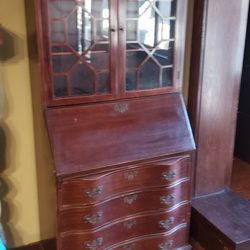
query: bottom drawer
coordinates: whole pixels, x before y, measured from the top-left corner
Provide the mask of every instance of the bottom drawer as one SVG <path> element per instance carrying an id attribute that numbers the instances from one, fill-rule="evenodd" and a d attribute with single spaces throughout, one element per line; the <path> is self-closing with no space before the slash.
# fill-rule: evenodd
<path id="1" fill-rule="evenodd" d="M 81 245 L 75 246 L 74 241 L 64 242 L 58 246 L 58 249 L 63 250 L 100 250 L 157 250 L 165 250 L 188 249 L 188 229 L 186 224 L 183 224 L 164 234 L 147 235 L 149 236 L 133 238 L 129 240 L 116 244 L 112 246 L 108 246 L 106 247 L 102 245 L 102 238 L 98 238 L 95 240 L 89 241 L 88 245 Z"/>
<path id="2" fill-rule="evenodd" d="M 188 242 L 188 231 L 186 226 L 180 226 L 179 228 L 171 231 L 167 234 L 163 235 L 159 235 L 152 237 L 141 238 L 132 240 L 129 242 L 119 244 L 119 246 L 117 245 L 110 248 L 107 248 L 107 250 L 164 250 L 179 249 L 185 246 L 187 246 Z"/>

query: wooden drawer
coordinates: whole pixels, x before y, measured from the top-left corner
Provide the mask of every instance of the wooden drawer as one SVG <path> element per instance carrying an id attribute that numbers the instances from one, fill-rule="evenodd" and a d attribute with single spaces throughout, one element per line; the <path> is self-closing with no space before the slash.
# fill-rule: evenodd
<path id="1" fill-rule="evenodd" d="M 89 246 L 96 244 L 96 248 L 92 249 L 104 249 L 120 242 L 136 237 L 153 234 L 162 233 L 172 230 L 176 227 L 182 224 L 187 224 L 188 220 L 189 209 L 189 205 L 183 205 L 183 206 L 170 212 L 153 213 L 149 213 L 145 215 L 136 216 L 132 216 L 128 218 L 88 232 L 76 232 L 61 233 L 60 235 L 61 249 L 91 249 Z"/>
<path id="2" fill-rule="evenodd" d="M 64 180 L 59 191 L 59 201 L 61 205 L 84 204 L 91 204 L 109 199 L 113 196 L 133 190 L 138 190 L 143 188 L 167 186 L 171 185 L 178 180 L 189 176 L 189 157 L 185 156 L 185 157 L 151 163 L 143 166 L 135 167 L 127 167 L 126 170 L 114 171 L 108 174 L 96 175 L 91 177 L 79 178 Z"/>
<path id="3" fill-rule="evenodd" d="M 179 249 L 185 246 L 187 246 L 188 240 L 188 236 L 187 238 L 188 232 L 187 228 L 185 225 L 181 225 L 177 230 L 172 230 L 167 234 L 160 235 L 140 238 L 139 239 L 131 240 L 128 242 L 115 245 L 110 248 L 106 249 L 113 250 L 168 250 Z"/>
<path id="4" fill-rule="evenodd" d="M 170 209 L 183 201 L 189 202 L 190 196 L 189 188 L 190 182 L 186 179 L 182 179 L 181 182 L 169 187 L 144 191 L 140 191 L 127 194 L 103 203 L 82 207 L 68 207 L 60 210 L 58 222 L 60 232 L 63 232 L 71 230 L 86 230 L 97 227 L 122 217 L 146 211 Z"/>

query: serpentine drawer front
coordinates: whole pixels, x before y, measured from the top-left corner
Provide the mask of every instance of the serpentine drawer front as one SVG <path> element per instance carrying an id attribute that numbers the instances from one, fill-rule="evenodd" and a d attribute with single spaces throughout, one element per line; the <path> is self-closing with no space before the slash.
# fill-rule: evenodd
<path id="1" fill-rule="evenodd" d="M 105 200 L 117 195 L 123 193 L 133 190 L 139 190 L 142 188 L 170 186 L 179 179 L 189 177 L 189 172 L 190 158 L 186 156 L 163 161 L 155 162 L 138 167 L 134 166 L 129 167 L 124 170 L 109 172 L 111 173 L 97 175 L 92 177 L 81 177 L 73 179 L 68 179 L 63 181 L 60 187 L 60 193 L 59 193 L 61 205 L 70 205 L 91 204 Z"/>
<path id="2" fill-rule="evenodd" d="M 164 250 L 177 249 L 181 250 L 180 247 L 184 246 L 186 241 L 187 241 L 187 228 L 185 224 L 183 224 L 171 230 L 166 234 L 161 235 L 157 234 L 156 236 L 144 237 L 140 237 L 139 239 L 130 241 L 129 243 L 122 243 L 118 245 L 114 246 L 110 248 L 109 247 L 104 250 L 149 250 L 147 249 L 154 250 Z"/>
<path id="3" fill-rule="evenodd" d="M 125 219 L 115 221 L 105 226 L 89 231 L 78 231 L 63 233 L 61 233 L 61 243 L 62 249 L 70 249 L 65 246 L 71 246 L 71 249 L 93 249 L 87 245 L 95 245 L 99 241 L 98 247 L 95 249 L 105 249 L 113 245 L 126 240 L 127 239 L 139 237 L 146 235 L 151 235 L 159 233 L 165 233 L 183 224 L 188 224 L 188 218 L 189 204 L 184 203 L 179 206 L 172 211 L 164 212 L 147 212 L 143 215 L 131 216 Z"/>
<path id="4" fill-rule="evenodd" d="M 190 193 L 189 188 L 190 183 L 188 178 L 184 178 L 174 182 L 172 186 L 162 188 L 158 188 L 146 190 L 144 189 L 139 191 L 127 193 L 111 200 L 106 201 L 92 205 L 80 206 L 64 206 L 59 211 L 59 224 L 60 232 L 65 232 L 69 230 L 86 230 L 94 228 L 110 222 L 110 221 L 118 219 L 121 217 L 128 216 L 132 214 L 155 210 L 168 210 L 179 204 L 180 202 L 189 201 L 189 197 Z"/>
<path id="5" fill-rule="evenodd" d="M 181 224 L 180 226 L 176 227 L 172 230 L 170 230 L 166 233 L 162 234 L 157 234 L 152 236 L 142 237 L 137 238 L 134 240 L 128 240 L 125 242 L 121 242 L 112 246 L 106 247 L 104 245 L 104 239 L 100 237 L 86 242 L 85 241 L 84 245 L 79 244 L 80 249 L 111 250 L 167 250 L 178 249 L 183 246 L 184 246 L 187 241 L 187 228 L 186 224 Z M 72 250 L 72 243 L 69 241 L 62 241 L 60 246 L 62 250 Z M 77 240 L 81 242 L 81 236 L 77 237 L 76 235 Z"/>

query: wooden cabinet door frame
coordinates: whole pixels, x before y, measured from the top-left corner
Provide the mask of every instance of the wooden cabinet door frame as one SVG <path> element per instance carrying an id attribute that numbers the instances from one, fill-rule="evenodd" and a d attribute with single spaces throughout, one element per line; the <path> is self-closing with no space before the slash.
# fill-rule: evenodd
<path id="1" fill-rule="evenodd" d="M 37 29 L 41 70 L 42 83 L 44 91 L 43 96 L 43 102 L 45 107 L 62 106 L 66 105 L 81 104 L 95 102 L 112 100 L 133 97 L 148 96 L 181 91 L 183 79 L 184 57 L 186 33 L 187 11 L 187 4 L 188 0 L 177 0 L 175 31 L 175 39 L 173 65 L 173 86 L 158 88 L 147 89 L 143 90 L 125 91 L 125 87 L 126 49 L 126 1 L 122 0 L 109 0 L 110 18 L 110 25 L 109 29 L 110 41 L 110 55 L 109 74 L 110 92 L 108 93 L 84 95 L 68 96 L 60 98 L 55 98 L 53 94 L 52 64 L 50 48 L 50 28 L 48 12 L 48 4 L 49 0 L 36 0 Z M 70 90 L 69 79 L 67 80 L 68 90 L 68 95 Z"/>
<path id="2" fill-rule="evenodd" d="M 174 50 L 173 67 L 172 86 L 160 88 L 154 88 L 142 90 L 143 89 L 128 91 L 125 90 L 126 60 L 126 12 L 126 0 L 118 0 L 120 8 L 118 10 L 118 18 L 119 22 L 118 27 L 119 52 L 120 66 L 118 70 L 119 74 L 119 94 L 121 98 L 136 97 L 154 95 L 175 92 L 181 92 L 183 83 L 184 61 L 185 49 L 186 39 L 187 17 L 188 0 L 177 0 L 176 13 L 175 25 Z"/>
<path id="3" fill-rule="evenodd" d="M 43 95 L 43 102 L 45 107 L 53 106 L 57 106 L 77 104 L 102 101 L 107 100 L 112 100 L 116 98 L 117 94 L 117 62 L 117 19 L 117 0 L 109 0 L 110 17 L 109 19 L 110 23 L 109 28 L 109 33 L 110 37 L 109 42 L 110 56 L 109 54 L 110 84 L 110 93 L 98 94 L 80 96 L 72 96 L 60 98 L 53 98 L 53 89 L 52 70 L 52 65 L 50 55 L 50 31 L 48 11 L 48 4 L 49 0 L 36 0 L 37 29 L 39 53 L 41 70 L 41 78 L 44 92 Z"/>

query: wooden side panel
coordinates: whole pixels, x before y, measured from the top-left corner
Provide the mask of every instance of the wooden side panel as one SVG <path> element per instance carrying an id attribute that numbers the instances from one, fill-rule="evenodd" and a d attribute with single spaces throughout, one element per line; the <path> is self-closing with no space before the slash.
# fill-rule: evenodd
<path id="1" fill-rule="evenodd" d="M 147 159 L 167 155 L 190 151 L 194 149 L 194 144 L 183 101 L 179 94 L 146 98 L 142 100 L 136 99 L 128 101 L 83 106 L 68 108 L 52 109 L 47 111 L 46 115 L 50 138 L 52 143 L 57 174 L 69 174 L 81 171 L 91 170 L 109 166 Z"/>
<path id="2" fill-rule="evenodd" d="M 195 195 L 197 196 L 217 191 L 229 183 L 231 175 L 236 117 L 238 99 L 243 57 L 244 46 L 249 0 L 212 0 L 202 1 L 196 0 L 195 7 L 195 16 L 199 21 L 194 24 L 194 35 L 192 57 L 196 61 L 192 66 L 190 85 L 195 85 L 190 90 L 190 112 L 195 136 L 198 149 L 196 157 L 195 188 Z M 202 39 L 198 38 L 202 35 Z"/>

